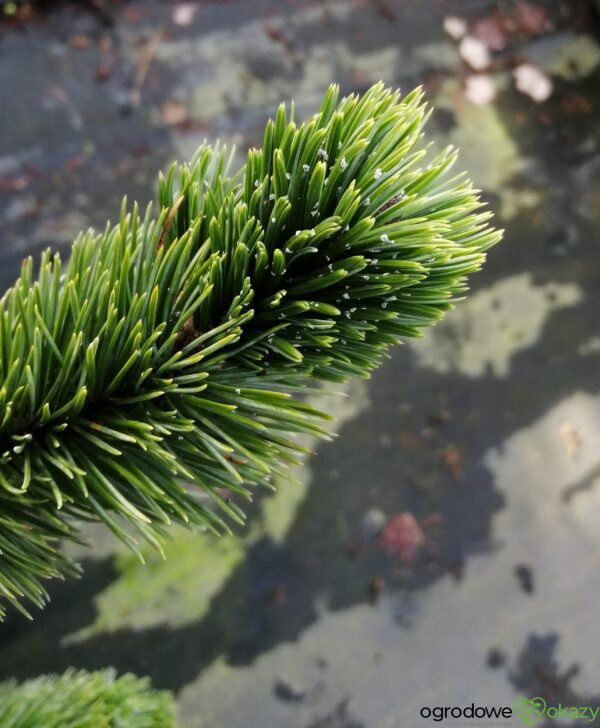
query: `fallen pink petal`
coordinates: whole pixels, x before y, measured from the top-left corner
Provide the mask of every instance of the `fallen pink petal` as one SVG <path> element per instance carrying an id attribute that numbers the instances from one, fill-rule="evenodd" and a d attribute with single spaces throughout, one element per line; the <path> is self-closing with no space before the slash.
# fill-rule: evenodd
<path id="1" fill-rule="evenodd" d="M 515 84 L 517 89 L 539 103 L 546 101 L 552 95 L 553 89 L 553 83 L 550 77 L 540 69 L 530 64 L 523 64 L 514 69 L 513 73 L 515 80 Z"/>
<path id="2" fill-rule="evenodd" d="M 496 86 L 492 76 L 484 74 L 470 75 L 466 80 L 465 85 L 465 97 L 475 105 L 485 105 L 494 101 L 497 94 Z"/>
<path id="3" fill-rule="evenodd" d="M 468 28 L 466 21 L 460 17 L 454 16 L 447 16 L 444 20 L 443 25 L 444 31 L 449 35 L 456 40 L 458 40 L 464 36 L 467 32 Z"/>
<path id="4" fill-rule="evenodd" d="M 426 535 L 413 514 L 405 512 L 393 516 L 388 522 L 381 535 L 381 542 L 385 550 L 392 555 L 396 555 L 401 561 L 407 564 L 412 563 L 420 550 L 426 543 Z"/>
<path id="5" fill-rule="evenodd" d="M 459 49 L 460 54 L 464 61 L 475 70 L 484 70 L 491 64 L 491 57 L 488 48 L 484 42 L 472 36 L 468 35 L 463 38 L 460 44 Z"/>
<path id="6" fill-rule="evenodd" d="M 172 13 L 172 18 L 175 25 L 182 26 L 186 26 L 190 25 L 198 9 L 198 4 L 191 2 L 186 2 L 176 6 Z"/>

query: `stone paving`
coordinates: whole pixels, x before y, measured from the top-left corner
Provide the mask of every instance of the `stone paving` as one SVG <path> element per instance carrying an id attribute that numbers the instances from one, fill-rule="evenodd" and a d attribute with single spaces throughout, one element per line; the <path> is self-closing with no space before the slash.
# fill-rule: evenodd
<path id="1" fill-rule="evenodd" d="M 149 552 L 145 568 L 100 529 L 91 529 L 83 580 L 53 586 L 51 604 L 30 623 L 13 614 L 0 629 L 0 678 L 104 664 L 150 676 L 154 684 L 176 692 L 182 726 L 230 728 L 410 728 L 434 723 L 418 715 L 423 705 L 511 705 L 518 695 L 543 697 L 549 705 L 600 705 L 600 625 L 597 615 L 600 563 L 600 55 L 598 14 L 591 2 L 491 2 L 487 0 L 232 0 L 177 4 L 154 1 L 50 7 L 43 15 L 13 16 L 0 25 L 0 285 L 15 279 L 21 257 L 49 245 L 65 252 L 79 230 L 115 216 L 123 193 L 143 203 L 152 196 L 156 171 L 175 158 L 185 159 L 204 138 L 245 147 L 259 143 L 264 124 L 280 100 L 294 98 L 300 118 L 312 113 L 328 83 L 338 80 L 344 92 L 363 89 L 380 78 L 405 90 L 422 83 L 436 109 L 428 126 L 436 145 L 451 142 L 462 147 L 461 162 L 481 188 L 507 232 L 463 303 L 423 339 L 399 348 L 373 378 L 319 398 L 319 405 L 335 413 L 337 438 L 325 444 L 296 472 L 300 485 L 279 481 L 276 495 L 258 497 L 247 528 L 219 542 L 203 534 L 177 533 L 166 562 Z M 415 549 L 393 555 L 384 546 L 411 541 Z M 536 725 L 563 725 L 560 720 L 541 719 Z"/>

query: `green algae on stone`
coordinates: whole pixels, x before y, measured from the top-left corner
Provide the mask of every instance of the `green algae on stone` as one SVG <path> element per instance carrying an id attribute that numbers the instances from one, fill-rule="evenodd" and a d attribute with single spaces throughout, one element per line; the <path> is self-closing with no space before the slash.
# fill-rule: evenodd
<path id="1" fill-rule="evenodd" d="M 460 160 L 476 184 L 484 191 L 491 191 L 500 198 L 499 215 L 504 219 L 513 218 L 520 210 L 535 208 L 541 200 L 541 192 L 528 185 L 525 174 L 526 163 L 521 154 L 516 140 L 502 118 L 499 110 L 494 104 L 476 105 L 464 98 L 459 82 L 454 79 L 446 79 L 440 86 L 434 100 L 436 107 L 450 111 L 454 116 L 455 126 L 446 134 L 439 134 L 435 140 L 436 148 L 451 143 L 461 149 Z M 509 80 L 507 74 L 500 74 L 496 81 L 499 86 L 506 86 Z M 520 186 L 514 186 L 517 180 Z"/>
<path id="2" fill-rule="evenodd" d="M 541 38 L 525 46 L 523 50 L 523 56 L 527 61 L 540 67 L 548 74 L 568 80 L 574 80 L 591 74 L 600 64 L 600 46 L 592 36 L 567 32 Z"/>
<path id="3" fill-rule="evenodd" d="M 116 558 L 116 566 L 119 572 L 119 577 L 94 599 L 98 615 L 93 624 L 67 637 L 67 642 L 86 639 L 92 634 L 124 627 L 140 629 L 161 624 L 180 625 L 199 619 L 206 613 L 211 601 L 243 558 L 244 542 L 240 539 L 229 535 L 217 538 L 207 533 L 193 533 L 181 528 L 175 528 L 172 540 L 164 544 L 165 559 L 149 546 L 143 549 L 144 564 L 133 554 L 122 546 Z"/>
<path id="4" fill-rule="evenodd" d="M 581 300 L 582 292 L 575 283 L 550 283 L 535 285 L 530 274 L 523 273 L 502 279 L 490 286 L 474 293 L 467 299 L 453 317 L 443 322 L 423 341 L 416 345 L 409 343 L 420 365 L 441 373 L 458 372 L 467 377 L 479 377 L 490 371 L 495 377 L 505 377 L 509 374 L 512 358 L 520 351 L 532 347 L 539 341 L 545 323 L 553 311 L 577 304 Z"/>

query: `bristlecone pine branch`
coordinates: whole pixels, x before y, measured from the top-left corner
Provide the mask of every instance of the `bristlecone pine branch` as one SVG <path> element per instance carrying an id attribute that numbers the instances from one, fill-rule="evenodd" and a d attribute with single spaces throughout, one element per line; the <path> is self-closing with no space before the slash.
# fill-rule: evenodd
<path id="1" fill-rule="evenodd" d="M 295 438 L 300 433 L 325 434 L 318 420 L 327 417 L 301 400 L 306 387 L 317 380 L 341 381 L 351 376 L 365 376 L 379 364 L 390 346 L 439 320 L 465 290 L 465 276 L 480 268 L 487 249 L 501 239 L 468 179 L 448 175 L 457 153 L 449 147 L 427 162 L 421 131 L 428 114 L 419 89 L 404 98 L 378 83 L 362 96 L 339 99 L 336 86 L 329 89 L 317 115 L 298 127 L 282 107 L 267 125 L 262 149 L 250 149 L 245 167 L 231 177 L 226 150 L 202 146 L 189 165 L 175 166 L 158 182 L 158 208 L 122 207 L 119 223 L 99 234 L 91 230 L 77 237 L 68 266 L 47 250 L 35 278 L 31 258 L 23 263 L 21 277 L 0 302 L 0 593 L 21 610 L 23 596 L 40 606 L 46 601 L 43 579 L 75 573 L 77 566 L 59 551 L 60 539 L 78 540 L 78 520 L 102 521 L 135 551 L 136 535 L 159 547 L 171 522 L 209 528 L 218 533 L 228 529 L 225 516 L 243 522 L 239 500 L 250 499 L 250 487 L 293 462 L 303 450 Z"/>
<path id="2" fill-rule="evenodd" d="M 139 678 L 127 673 L 118 678 L 113 668 L 91 673 L 71 670 L 60 676 L 44 676 L 18 684 L 14 680 L 0 684 L 0 726 L 6 728 L 175 728 L 175 710 L 173 697 L 169 692 L 151 690 L 149 678 Z"/>

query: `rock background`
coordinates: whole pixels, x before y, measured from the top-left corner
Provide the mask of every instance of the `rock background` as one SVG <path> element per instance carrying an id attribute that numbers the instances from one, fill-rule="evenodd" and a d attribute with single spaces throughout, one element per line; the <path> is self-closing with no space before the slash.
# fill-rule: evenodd
<path id="1" fill-rule="evenodd" d="M 302 485 L 279 482 L 276 496 L 259 496 L 247 529 L 228 540 L 177 532 L 165 563 L 151 552 L 144 568 L 100 529 L 91 529 L 83 580 L 52 585 L 52 603 L 30 623 L 14 614 L 0 628 L 0 677 L 22 678 L 66 668 L 111 666 L 150 676 L 156 686 L 175 690 L 184 727 L 387 728 L 429 724 L 418 714 L 423 705 L 511 705 L 516 696 L 542 696 L 549 705 L 600 705 L 600 630 L 597 612 L 600 560 L 600 58 L 598 10 L 593 2 L 454 0 L 230 0 L 178 3 L 151 1 L 23 5 L 0 23 L 0 286 L 11 284 L 23 256 L 49 245 L 65 252 L 79 229 L 115 218 L 123 194 L 144 203 L 152 197 L 156 171 L 175 159 L 186 159 L 204 138 L 245 147 L 259 143 L 265 122 L 280 100 L 295 98 L 299 117 L 310 115 L 330 81 L 339 81 L 343 92 L 364 89 L 379 78 L 406 90 L 423 83 L 436 110 L 428 126 L 436 144 L 455 142 L 462 149 L 461 162 L 484 192 L 507 235 L 473 283 L 471 296 L 422 340 L 399 348 L 370 381 L 347 386 L 348 397 L 319 402 L 337 414 L 338 439 L 323 445 L 298 473 Z"/>

